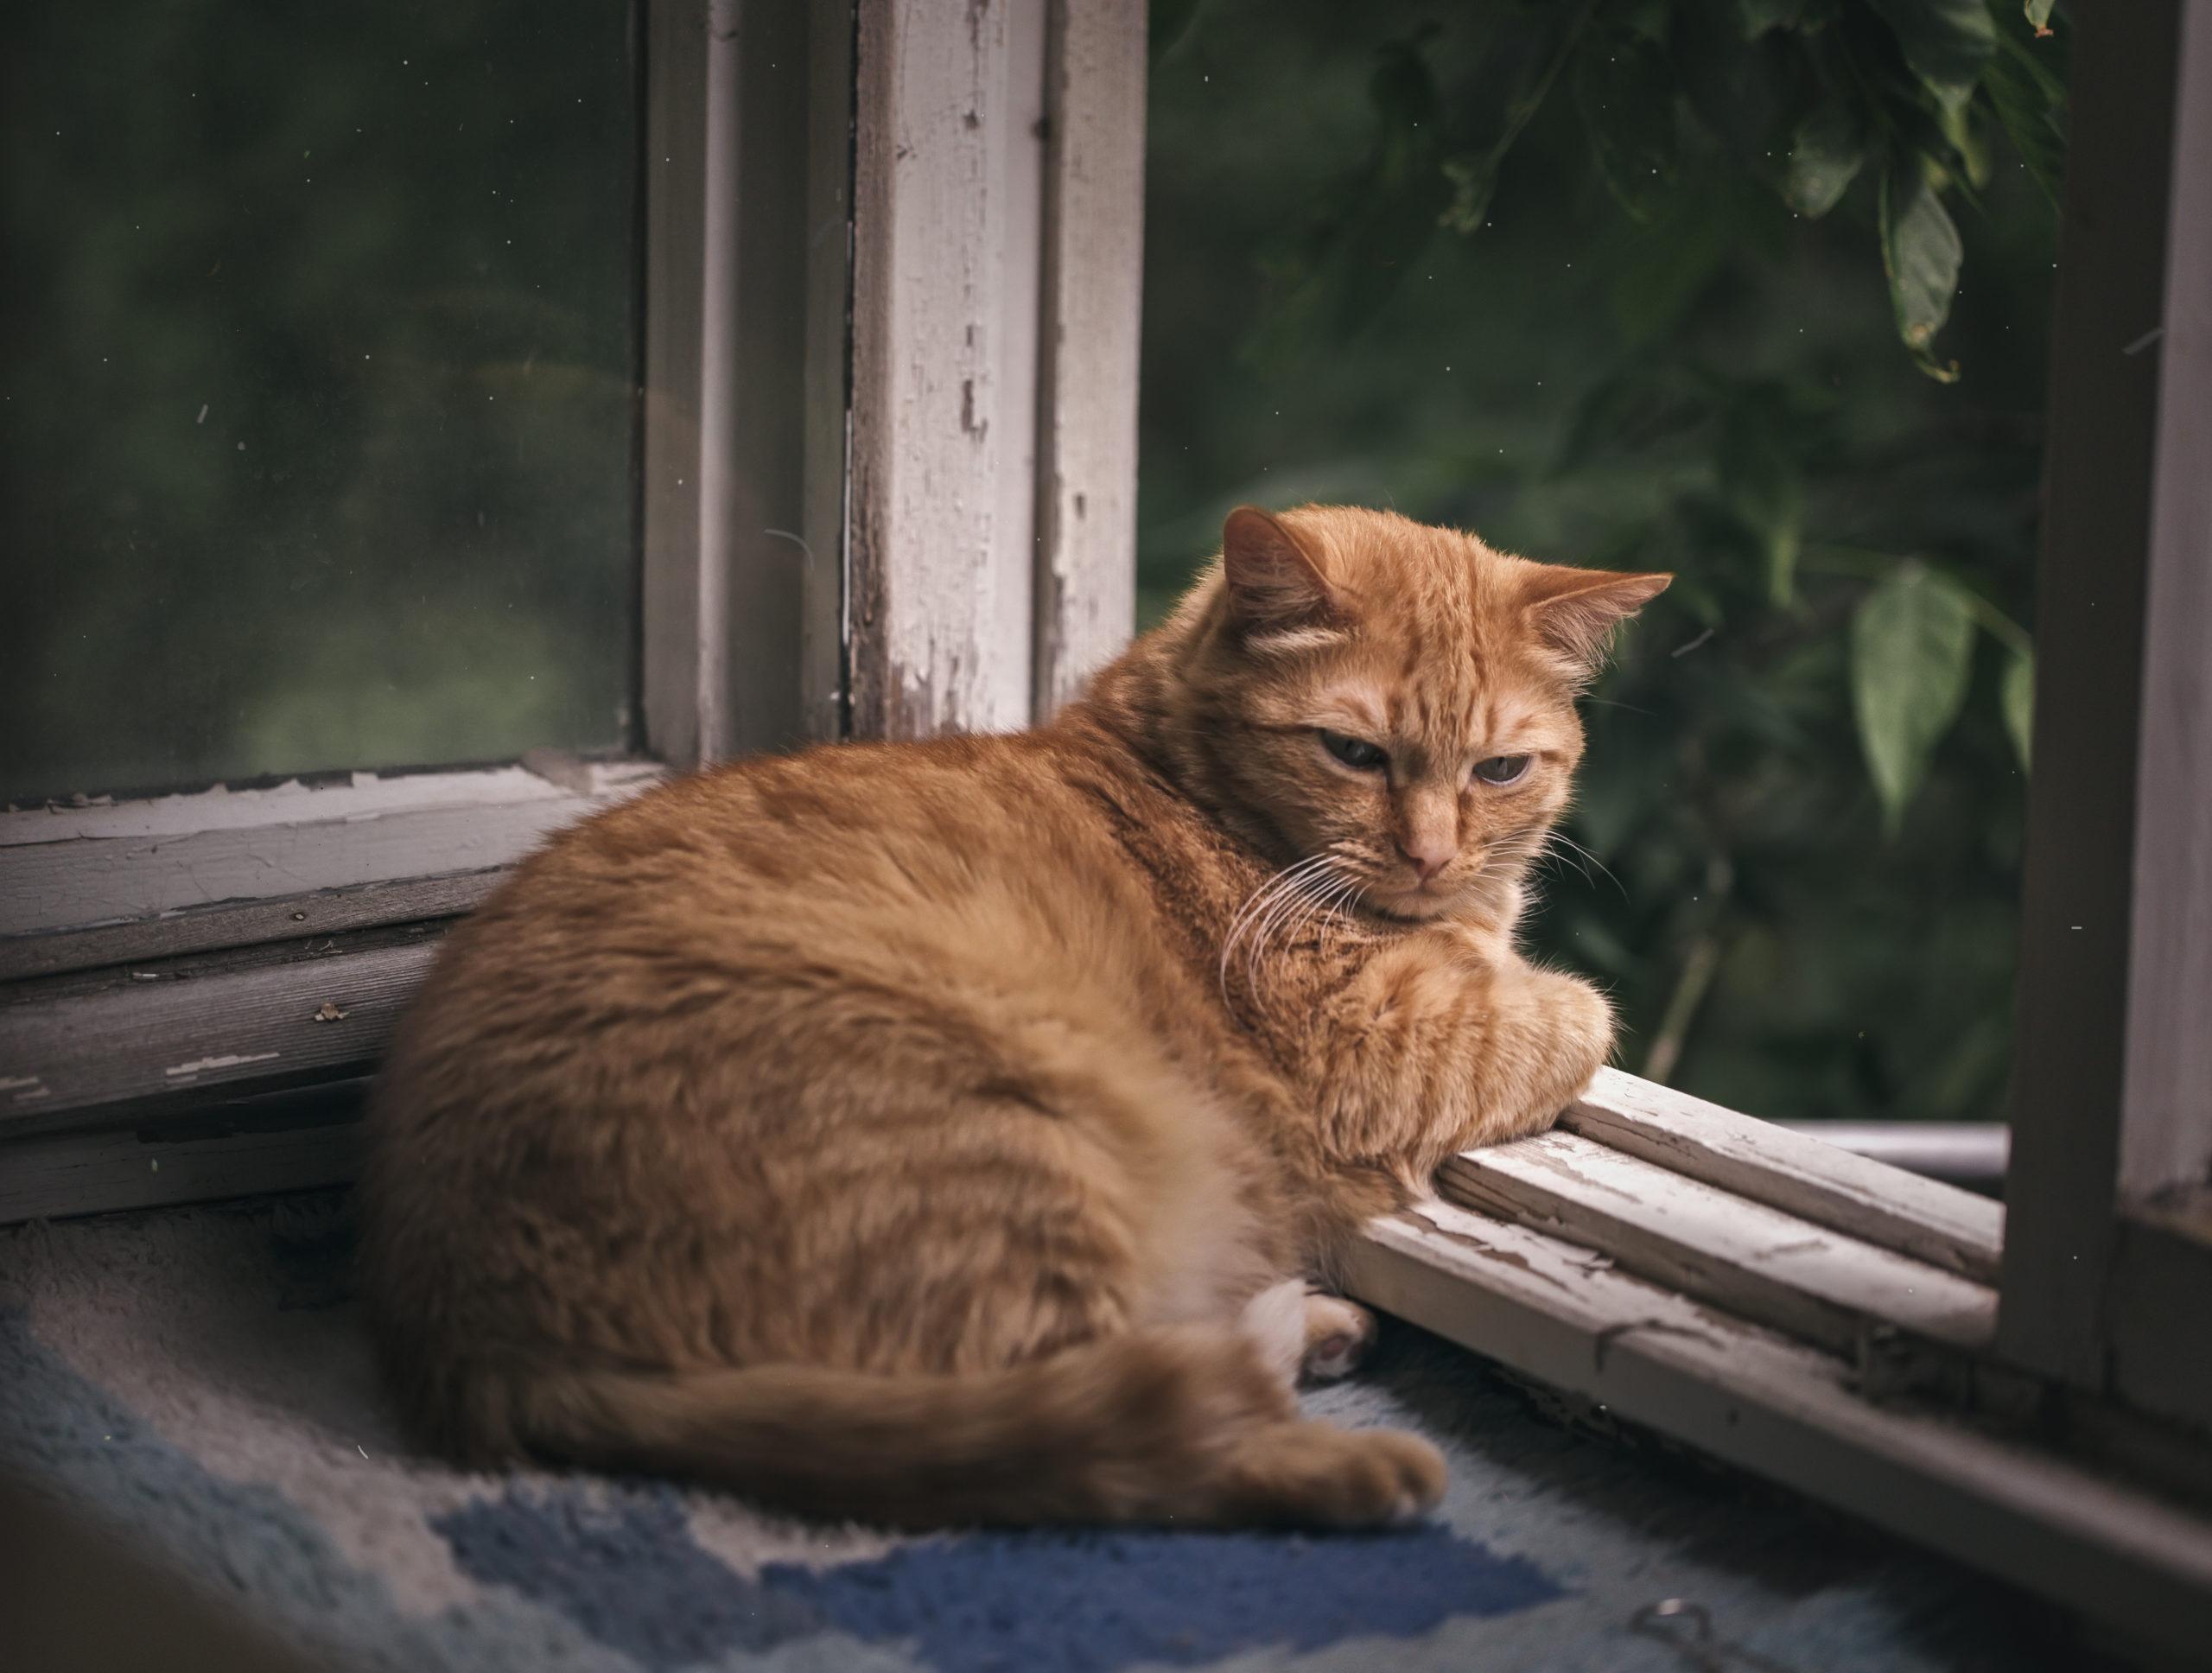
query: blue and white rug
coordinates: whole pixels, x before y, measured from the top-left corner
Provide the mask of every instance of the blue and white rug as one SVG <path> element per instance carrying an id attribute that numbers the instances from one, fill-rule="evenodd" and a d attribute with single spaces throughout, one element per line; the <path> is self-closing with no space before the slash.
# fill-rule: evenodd
<path id="1" fill-rule="evenodd" d="M 327 1665 L 454 1673 L 677 1673 L 677 1670 L 899 1670 L 902 1673 L 1121 1673 L 1128 1669 L 1392 1669 L 1397 1673 L 1744 1667 L 1770 1673 L 2016 1668 L 2033 1663 L 2007 1594 L 1948 1567 L 1692 1461 L 1577 1433 L 1544 1421 L 1470 1357 L 1407 1329 L 1389 1333 L 1373 1371 L 1307 1400 L 1315 1415 L 1421 1428 L 1446 1451 L 1454 1476 L 1442 1513 L 1421 1529 L 1371 1537 L 1071 1531 L 898 1537 L 768 1517 L 726 1496 L 653 1483 L 543 1473 L 461 1474 L 414 1454 L 386 1412 L 347 1289 L 342 1199 L 327 1195 L 232 1209 L 167 1211 L 0 1232 L 0 1469 L 97 1517 Z M 1656 1624 L 1644 1612 L 1669 1599 L 1702 1613 Z M 1690 1619 L 1710 1622 L 1710 1639 L 1686 1652 Z"/>

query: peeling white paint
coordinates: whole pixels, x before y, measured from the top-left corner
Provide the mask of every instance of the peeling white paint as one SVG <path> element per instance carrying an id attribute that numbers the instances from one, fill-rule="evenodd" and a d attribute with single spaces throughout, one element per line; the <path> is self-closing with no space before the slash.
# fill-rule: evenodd
<path id="1" fill-rule="evenodd" d="M 0 848 L 85 839 L 167 839 L 228 830 L 383 816 L 441 808 L 560 800 L 573 793 L 518 765 L 493 768 L 385 775 L 354 772 L 347 783 L 311 786 L 293 779 L 269 787 L 233 790 L 219 784 L 207 790 L 113 803 L 104 798 L 83 806 L 35 807 L 0 813 Z M 605 794 L 635 778 L 657 776 L 660 770 L 652 762 L 591 763 L 594 792 Z"/>
<path id="2" fill-rule="evenodd" d="M 666 775 L 657 763 L 589 763 L 589 791 L 567 790 L 523 767 L 408 776 L 314 789 L 293 783 L 269 790 L 157 798 L 105 809 L 0 813 L 0 935 L 37 934 L 144 919 L 202 904 L 261 900 L 365 883 L 476 869 L 518 858 L 551 832 Z"/>
<path id="3" fill-rule="evenodd" d="M 165 1077 L 182 1081 L 196 1078 L 202 1072 L 235 1067 L 276 1059 L 283 1054 L 279 1052 L 271 1051 L 261 1053 L 213 1056 L 165 1068 Z"/>

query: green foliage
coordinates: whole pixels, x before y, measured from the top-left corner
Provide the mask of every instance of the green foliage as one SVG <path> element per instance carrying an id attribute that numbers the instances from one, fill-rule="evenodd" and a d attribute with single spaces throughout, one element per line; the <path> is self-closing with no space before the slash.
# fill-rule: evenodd
<path id="1" fill-rule="evenodd" d="M 1961 247 L 1945 197 L 1970 195 L 1987 180 L 1992 139 L 2001 131 L 2055 201 L 2063 106 L 2061 74 L 2018 21 L 2000 27 L 1993 0 L 1740 0 L 1737 28 L 1722 26 L 1708 0 L 1586 0 L 1529 13 L 1529 38 L 1512 44 L 1522 67 L 1504 98 L 1437 86 L 1424 49 L 1438 26 L 1429 23 L 1386 48 L 1375 91 L 1385 128 L 1374 164 L 1347 189 L 1341 211 L 1366 223 L 1357 255 L 1338 276 L 1343 321 L 1370 312 L 1398 281 L 1421 234 L 1411 220 L 1389 226 L 1389 202 L 1424 212 L 1437 199 L 1441 226 L 1465 237 L 1481 231 L 1513 146 L 1562 76 L 1569 82 L 1596 171 L 1624 211 L 1642 223 L 1663 213 L 1687 147 L 1719 147 L 1745 176 L 1766 182 L 1800 215 L 1826 215 L 1863 173 L 1880 181 L 1879 257 L 1891 278 L 1898 333 L 1916 366 L 1942 381 L 1956 374 L 1934 349 L 1959 280 Z M 2027 21 L 2039 33 L 2049 8 L 2029 5 Z M 1503 117 L 1486 135 L 1491 110 Z"/>
<path id="2" fill-rule="evenodd" d="M 1859 734 L 1888 828 L 1894 832 L 1920 783 L 1936 745 L 1958 716 L 1967 695 L 1974 631 L 1969 605 L 1959 587 L 1916 561 L 1898 565 L 1862 598 L 1852 618 L 1852 687 Z"/>
<path id="3" fill-rule="evenodd" d="M 1968 48 L 1906 41 L 1869 0 L 1670 0 L 1447 9 L 1403 0 L 1346 9 L 1319 0 L 1212 0 L 1155 67 L 1148 216 L 1140 569 L 1147 614 L 1156 614 L 1236 502 L 1343 497 L 1475 529 L 1504 549 L 1587 565 L 1674 570 L 1678 580 L 1632 629 L 1586 714 L 1591 742 L 1567 855 L 1548 879 L 1537 948 L 1604 981 L 1623 1008 L 1625 1062 L 1737 1105 L 1791 1113 L 1954 1118 L 1998 1114 L 2006 1055 L 2031 658 L 2029 617 L 2065 39 L 2037 40 L 2018 12 L 1989 13 L 1996 46 L 1961 101 Z"/>
<path id="4" fill-rule="evenodd" d="M 1850 99 L 1832 92 L 1802 118 L 1793 135 L 1784 196 L 1795 212 L 1817 219 L 1835 207 L 1865 164 L 1867 139 L 1862 111 Z"/>
<path id="5" fill-rule="evenodd" d="M 1906 63 L 1923 88 L 1946 111 L 1961 110 L 1973 97 L 1994 53 L 1996 35 L 1991 16 L 1981 0 L 1875 0 L 1875 8 L 1893 30 Z"/>
<path id="6" fill-rule="evenodd" d="M 1932 352 L 1933 339 L 1948 318 L 1963 258 L 1963 245 L 1936 189 L 1920 163 L 1906 162 L 1901 172 L 1883 179 L 1879 215 L 1883 259 L 1900 335 L 1923 369 L 1945 383 L 1957 377 L 1957 367 L 1939 366 Z"/>
<path id="7" fill-rule="evenodd" d="M 2006 666 L 2000 690 L 2004 716 L 2008 733 L 2024 770 L 2030 763 L 2034 699 L 2034 659 L 2031 651 L 2016 651 Z"/>

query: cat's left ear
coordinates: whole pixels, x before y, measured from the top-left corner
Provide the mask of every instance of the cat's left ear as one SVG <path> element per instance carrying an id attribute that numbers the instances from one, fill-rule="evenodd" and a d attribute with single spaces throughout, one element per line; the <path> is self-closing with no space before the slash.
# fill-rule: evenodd
<path id="1" fill-rule="evenodd" d="M 1671 584 L 1672 575 L 1588 570 L 1558 565 L 1533 564 L 1524 583 L 1530 622 L 1541 640 L 1571 659 L 1586 675 L 1594 673 L 1602 663 L 1613 630 Z"/>
<path id="2" fill-rule="evenodd" d="M 1250 627 L 1281 627 L 1323 620 L 1340 612 L 1344 596 L 1286 524 L 1258 508 L 1247 506 L 1232 510 L 1224 524 L 1223 552 L 1225 584 L 1233 609 Z"/>

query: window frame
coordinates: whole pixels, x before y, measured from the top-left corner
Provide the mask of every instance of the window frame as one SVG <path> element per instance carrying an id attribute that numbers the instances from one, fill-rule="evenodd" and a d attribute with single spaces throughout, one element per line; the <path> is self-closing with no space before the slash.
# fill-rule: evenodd
<path id="1" fill-rule="evenodd" d="M 415 773 L 331 773 L 257 787 L 0 813 L 0 1221 L 343 1179 L 346 1141 L 328 1115 L 370 1072 L 440 933 L 545 835 L 667 776 L 749 751 L 964 724 L 1018 727 L 1055 704 L 1131 633 L 1146 11 L 1140 0 L 1022 0 L 971 22 L 962 1 L 645 0 L 639 16 L 643 310 L 639 475 L 642 753 L 610 761 L 541 749 L 512 764 Z M 989 701 L 946 709 L 927 700 L 988 667 Z M 978 576 L 992 578 L 1007 607 L 984 618 L 972 607 Z M 790 190 L 791 132 L 804 135 L 804 189 Z"/>
<path id="2" fill-rule="evenodd" d="M 63 821 L 53 862 L 118 843 L 126 875 L 204 879 L 276 835 L 348 871 L 304 894 L 276 884 L 1 941 L 0 1219 L 343 1181 L 353 1173 L 351 1101 L 448 923 L 545 830 L 670 771 L 786 742 L 1018 726 L 1049 711 L 1131 631 L 1146 15 L 1139 0 L 1023 0 L 973 15 L 964 0 L 858 0 L 851 7 L 646 0 L 644 760 L 607 765 L 546 754 L 509 767 L 225 796 L 198 826 L 158 827 L 154 803 L 0 819 L 0 928 L 29 819 Z M 2166 273 L 2203 270 L 2211 180 L 2174 148 L 2212 123 L 2212 21 L 2164 0 L 2079 18 L 2053 407 L 2010 1226 L 1983 1200 L 1621 1073 L 1604 1072 L 1548 1138 L 1457 1159 L 1429 1201 L 1371 1226 L 1343 1274 L 1351 1292 L 1565 1392 L 1592 1415 L 1637 1422 L 2101 1615 L 2187 1645 L 2212 1638 L 2212 1520 L 2141 1485 L 2147 1477 L 2212 1504 L 2212 1448 L 2182 1306 L 2212 1289 L 2198 1182 L 2212 1136 L 2181 1114 L 2190 1018 L 2212 1014 L 2212 974 L 2161 912 L 2199 926 L 2211 892 L 2203 811 L 2173 784 L 2212 785 L 2212 719 L 2186 652 L 2212 625 L 2202 567 L 2207 501 L 2183 443 L 2212 425 L 2206 315 Z M 748 165 L 795 106 L 787 72 L 804 10 L 808 151 L 800 262 L 774 266 L 791 216 L 739 217 Z M 752 375 L 777 364 L 746 303 L 796 283 L 806 302 L 797 381 Z M 1942 1278 L 1967 1322 L 1929 1314 L 1913 1274 Z M 761 421 L 798 417 L 801 466 Z M 1575 1180 L 1579 1156 L 1631 1191 Z M 256 794 L 290 817 L 246 817 Z"/>
<path id="3" fill-rule="evenodd" d="M 1436 1180 L 1440 1199 L 1371 1226 L 1347 1274 L 1351 1291 L 1566 1393 L 1585 1413 L 1639 1422 L 2050 1596 L 2158 1651 L 2197 1653 L 2212 1630 L 2212 489 L 2200 461 L 2212 426 L 2212 305 L 2200 278 L 2212 260 L 2212 8 L 2151 0 L 2075 17 L 2038 605 L 2037 677 L 2006 1209 L 1993 1205 L 1609 1070 L 1561 1119 L 1560 1134 L 1453 1159 Z"/>
<path id="4" fill-rule="evenodd" d="M 346 771 L 120 801 L 101 797 L 0 814 L 0 1151 L 19 1191 L 0 1194 L 0 1218 L 220 1193 L 342 1172 L 345 1152 L 317 1101 L 304 1124 L 240 1148 L 240 1123 L 290 1120 L 288 1109 L 211 1122 L 209 1105 L 359 1082 L 372 1068 L 442 932 L 546 836 L 677 772 L 803 735 L 800 670 L 837 665 L 809 627 L 837 618 L 842 576 L 837 499 L 806 490 L 843 474 L 842 424 L 824 456 L 817 423 L 800 466 L 781 456 L 738 365 L 741 352 L 784 357 L 782 386 L 842 407 L 842 352 L 817 357 L 824 317 L 836 345 L 846 309 L 843 262 L 767 261 L 739 241 L 740 202 L 760 249 L 792 248 L 822 194 L 837 214 L 848 161 L 835 141 L 849 115 L 849 21 L 826 7 L 811 29 L 804 0 L 741 8 L 733 0 L 645 0 L 632 28 L 639 101 L 640 356 L 637 473 L 641 749 L 607 760 L 537 748 L 512 763 L 394 773 Z M 748 128 L 820 101 L 829 108 L 810 130 L 804 193 L 763 194 L 738 143 Z M 806 335 L 777 344 L 746 323 L 757 289 L 780 290 L 776 301 L 804 309 Z M 739 538 L 738 505 L 762 510 L 797 547 L 830 554 L 819 565 Z"/>
<path id="5" fill-rule="evenodd" d="M 2037 688 L 2023 906 L 2001 1352 L 2044 1377 L 2212 1430 L 2212 1332 L 2202 1328 L 2212 1284 L 2212 499 L 2202 460 L 2212 424 L 2212 315 L 2202 279 L 2212 253 L 2212 14 L 2160 0 L 2083 22 L 2074 63 L 2075 115 L 2063 213 L 2043 552 L 2038 574 Z"/>

